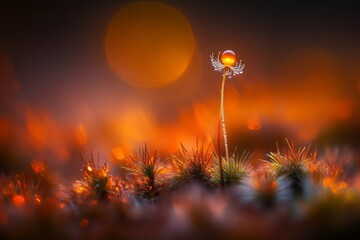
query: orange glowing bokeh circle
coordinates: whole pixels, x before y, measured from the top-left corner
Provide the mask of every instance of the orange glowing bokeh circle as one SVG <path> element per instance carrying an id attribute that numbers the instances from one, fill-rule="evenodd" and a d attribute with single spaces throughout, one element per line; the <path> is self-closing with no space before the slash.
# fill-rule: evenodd
<path id="1" fill-rule="evenodd" d="M 118 11 L 110 22 L 106 35 L 105 42 L 105 52 L 107 60 L 111 68 L 119 78 L 133 85 L 141 87 L 157 87 L 166 85 L 174 82 L 181 77 L 187 68 L 193 56 L 195 49 L 195 38 L 190 25 L 184 16 L 177 10 L 163 4 L 151 2 L 135 2 L 127 5 Z"/>
<path id="2" fill-rule="evenodd" d="M 227 50 L 225 51 L 221 54 L 221 55 L 220 59 L 222 63 L 226 66 L 230 66 L 228 67 L 234 66 L 236 62 L 236 58 L 235 53 L 231 50 Z"/>

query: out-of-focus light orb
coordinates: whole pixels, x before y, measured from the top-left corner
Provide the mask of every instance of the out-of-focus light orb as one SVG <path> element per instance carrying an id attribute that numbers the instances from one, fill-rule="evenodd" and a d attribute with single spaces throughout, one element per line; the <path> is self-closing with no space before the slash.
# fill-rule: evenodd
<path id="1" fill-rule="evenodd" d="M 222 63 L 226 66 L 230 66 L 228 67 L 234 66 L 236 62 L 236 58 L 235 53 L 231 50 L 227 50 L 225 51 L 221 54 L 221 55 L 220 59 Z"/>
<path id="2" fill-rule="evenodd" d="M 22 207 L 25 203 L 25 198 L 21 195 L 15 195 L 13 198 L 13 203 L 18 207 Z"/>
<path id="3" fill-rule="evenodd" d="M 247 122 L 247 126 L 249 130 L 260 130 L 262 128 L 262 124 L 258 116 L 257 115 L 253 115 L 253 116 L 248 117 Z"/>
<path id="4" fill-rule="evenodd" d="M 194 53 L 195 47 L 195 39 L 191 27 L 186 19 L 180 12 L 175 9 L 159 3 L 149 2 L 136 2 L 123 7 L 113 18 L 108 28 L 105 41 L 105 52 L 108 63 L 114 72 L 123 80 L 131 84 L 142 87 L 160 87 L 171 83 L 175 81 L 185 72 Z"/>

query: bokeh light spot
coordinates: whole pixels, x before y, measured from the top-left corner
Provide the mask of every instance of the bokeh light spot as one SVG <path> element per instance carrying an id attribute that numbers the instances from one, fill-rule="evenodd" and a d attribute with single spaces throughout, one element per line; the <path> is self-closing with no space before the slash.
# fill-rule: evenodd
<path id="1" fill-rule="evenodd" d="M 143 2 L 136 2 L 128 5 L 121 9 L 113 18 L 108 28 L 105 41 L 105 51 L 108 62 L 114 72 L 123 80 L 131 84 L 142 87 L 157 87 L 166 85 L 175 81 L 185 72 L 194 53 L 195 47 L 195 39 L 191 28 L 187 20 L 180 12 L 175 9 L 159 3 Z"/>
<path id="2" fill-rule="evenodd" d="M 247 123 L 247 128 L 250 130 L 260 130 L 262 128 L 262 124 L 258 116 L 257 115 L 253 115 L 249 117 L 248 116 Z"/>
<path id="3" fill-rule="evenodd" d="M 15 195 L 13 198 L 13 203 L 18 207 L 22 207 L 25 203 L 25 198 L 21 195 Z"/>
<path id="4" fill-rule="evenodd" d="M 112 149 L 112 154 L 113 158 L 117 161 L 120 161 L 125 159 L 125 155 L 124 152 L 121 147 L 116 147 Z"/>

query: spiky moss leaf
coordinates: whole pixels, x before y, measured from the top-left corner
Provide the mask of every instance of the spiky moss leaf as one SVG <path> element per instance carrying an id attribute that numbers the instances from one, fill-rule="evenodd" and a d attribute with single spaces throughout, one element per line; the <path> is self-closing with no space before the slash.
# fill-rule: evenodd
<path id="1" fill-rule="evenodd" d="M 87 162 L 82 159 L 82 165 L 81 172 L 82 176 L 81 180 L 76 181 L 73 185 L 74 188 L 72 193 L 74 202 L 80 203 L 84 202 L 88 200 L 102 200 L 100 201 L 108 200 L 113 197 L 120 196 L 121 192 L 121 188 L 117 181 L 114 181 L 113 177 L 109 174 L 110 172 L 110 166 L 105 162 L 102 167 L 95 163 L 94 158 L 92 153 L 90 158 Z"/>
<path id="2" fill-rule="evenodd" d="M 255 206 L 260 208 L 267 209 L 272 208 L 275 204 L 277 199 L 278 189 L 274 176 L 268 171 L 263 168 L 260 168 L 255 171 L 253 171 L 251 176 L 244 178 L 244 179 L 241 185 L 238 185 L 234 188 L 239 191 L 241 198 L 239 200 L 247 204 L 251 204 Z"/>
<path id="3" fill-rule="evenodd" d="M 149 199 L 155 198 L 167 189 L 168 185 L 168 173 L 166 168 L 167 160 L 165 157 L 158 155 L 156 151 L 151 155 L 149 153 L 146 144 L 144 148 L 139 148 L 138 151 L 133 151 L 125 160 L 121 167 L 127 172 L 134 189 L 136 195 Z"/>
<path id="4" fill-rule="evenodd" d="M 176 170 L 176 175 L 173 180 L 171 188 L 177 188 L 183 185 L 187 185 L 193 183 L 199 183 L 205 186 L 210 187 L 214 186 L 211 180 L 211 172 L 213 168 L 212 160 L 213 154 L 210 148 L 210 143 L 205 149 L 204 142 L 200 145 L 197 141 L 195 150 L 193 147 L 189 152 L 181 143 L 181 150 L 179 150 L 177 154 L 172 154 L 172 160 Z"/>
<path id="5" fill-rule="evenodd" d="M 0 199 L 6 202 L 11 201 L 14 196 L 19 195 L 20 195 L 26 199 L 26 198 L 30 198 L 38 193 L 38 183 L 25 174 L 17 174 L 11 173 L 7 175 L 2 173 L 0 177 Z"/>
<path id="6" fill-rule="evenodd" d="M 263 210 L 271 209 L 279 204 L 287 202 L 293 199 L 293 195 L 290 186 L 290 181 L 283 176 L 276 179 L 269 169 L 268 165 L 263 165 L 253 171 L 249 177 L 246 177 L 241 185 L 237 185 L 234 189 L 240 196 L 239 200 L 244 203 L 252 205 Z"/>
<path id="7" fill-rule="evenodd" d="M 290 144 L 286 138 L 288 148 L 280 150 L 277 146 L 277 152 L 271 152 L 267 155 L 270 159 L 271 168 L 273 173 L 276 178 L 283 176 L 287 178 L 291 183 L 291 187 L 295 196 L 299 197 L 304 195 L 304 183 L 306 179 L 309 175 L 311 171 L 311 167 L 315 165 L 316 153 L 309 153 L 310 149 L 310 146 L 295 148 L 294 144 Z"/>
<path id="8" fill-rule="evenodd" d="M 244 151 L 241 155 L 237 155 L 235 150 L 227 163 L 226 158 L 222 158 L 223 170 L 224 181 L 225 185 L 229 186 L 235 184 L 240 184 L 243 179 L 249 175 L 251 171 L 251 167 L 248 162 L 251 157 L 248 152 Z M 213 163 L 214 167 L 212 173 L 212 180 L 215 184 L 219 185 L 221 182 L 220 174 L 219 157 L 214 153 L 213 159 Z"/>
<path id="9" fill-rule="evenodd" d="M 91 180 L 91 185 L 92 190 L 96 195 L 99 199 L 107 199 L 109 194 L 107 190 L 108 180 L 110 180 L 106 177 L 93 177 Z"/>
<path id="10" fill-rule="evenodd" d="M 5 201 L 11 200 L 14 195 L 22 195 L 25 199 L 32 198 L 42 196 L 46 196 L 50 197 L 54 194 L 56 187 L 55 181 L 53 176 L 47 165 L 43 162 L 37 161 L 37 163 L 41 164 L 41 169 L 35 169 L 33 166 L 32 170 L 27 172 L 18 174 L 12 173 L 7 174 L 1 173 L 0 176 L 0 199 L 7 200 Z"/>

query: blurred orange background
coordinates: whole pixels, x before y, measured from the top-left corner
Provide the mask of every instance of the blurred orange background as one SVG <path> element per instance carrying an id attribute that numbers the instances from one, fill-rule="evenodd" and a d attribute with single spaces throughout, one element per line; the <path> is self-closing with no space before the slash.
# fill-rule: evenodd
<path id="1" fill-rule="evenodd" d="M 356 148 L 360 145 L 359 117 L 360 75 L 357 67 L 359 60 L 358 32 L 354 31 L 356 14 L 350 9 L 332 7 L 322 8 L 315 6 L 307 13 L 306 6 L 286 5 L 257 5 L 246 2 L 239 6 L 233 3 L 181 3 L 174 1 L 116 2 L 90 4 L 83 8 L 69 5 L 44 5 L 36 12 L 29 11 L 39 6 L 16 6 L 8 3 L 3 10 L 0 57 L 0 152 L 2 156 L 0 169 L 24 168 L 33 160 L 45 160 L 64 173 L 78 172 L 72 165 L 80 165 L 80 154 L 87 156 L 91 150 L 98 152 L 103 160 L 115 162 L 120 161 L 132 150 L 147 143 L 150 147 L 164 153 L 175 152 L 181 144 L 192 146 L 198 138 L 213 144 L 216 138 L 220 95 L 221 73 L 214 71 L 209 59 L 209 54 L 230 49 L 246 64 L 244 74 L 227 80 L 225 90 L 225 116 L 231 152 L 235 149 L 255 151 L 260 158 L 286 137 L 298 144 L 312 143 L 317 147 L 332 145 L 349 145 Z M 335 11 L 342 15 L 333 20 Z"/>

